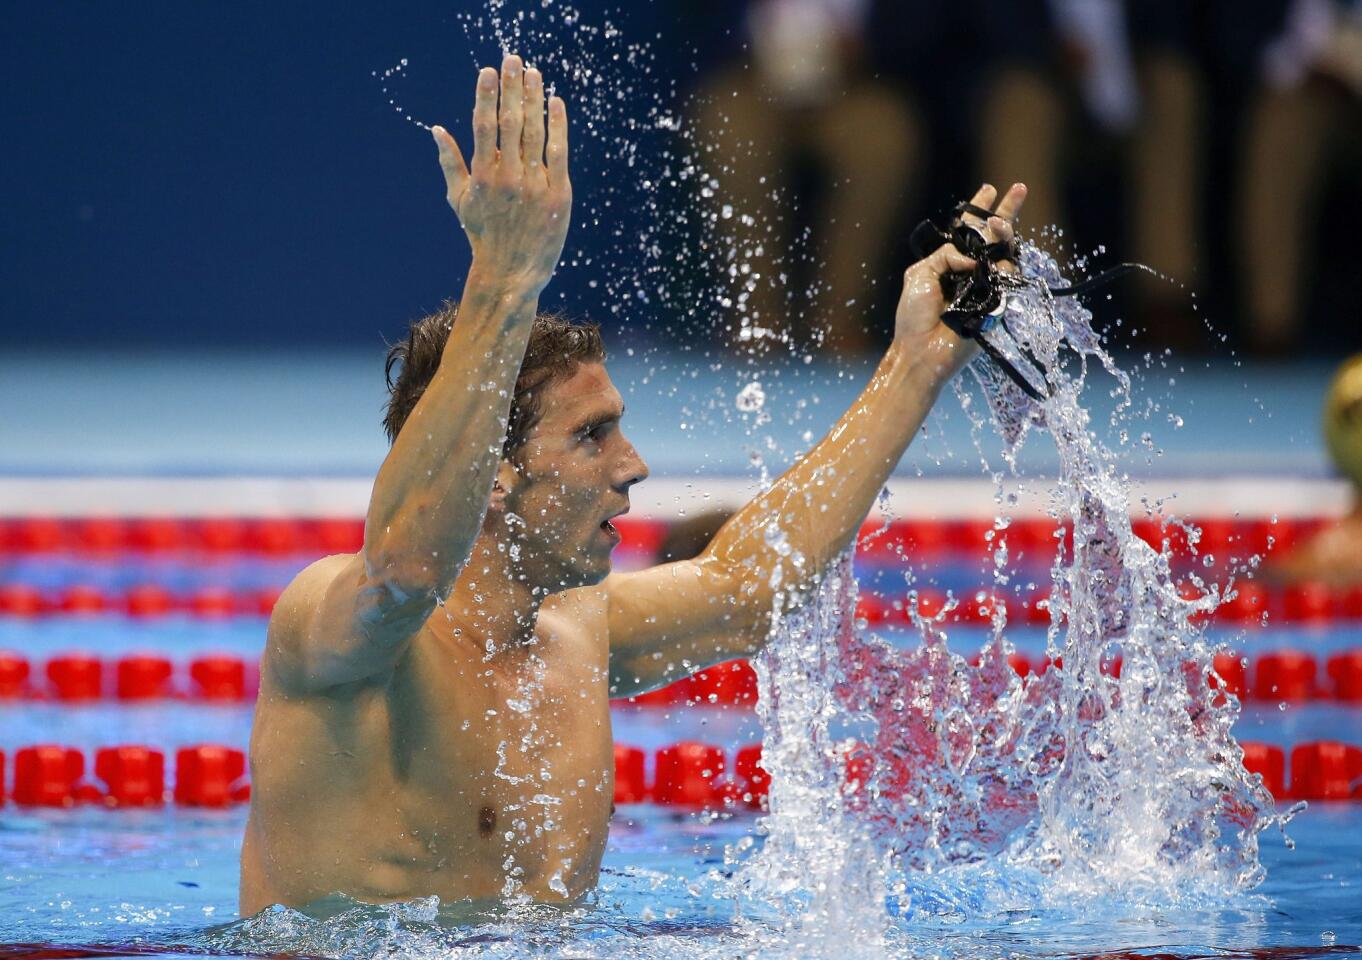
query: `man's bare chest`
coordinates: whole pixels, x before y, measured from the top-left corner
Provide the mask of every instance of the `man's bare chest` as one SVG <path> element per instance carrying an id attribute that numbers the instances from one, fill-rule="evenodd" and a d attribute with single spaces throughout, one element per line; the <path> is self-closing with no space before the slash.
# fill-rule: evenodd
<path id="1" fill-rule="evenodd" d="M 603 849 L 613 798 L 613 747 L 605 676 L 590 663 L 541 658 L 539 662 L 518 663 L 512 671 L 474 658 L 454 665 L 426 663 L 418 677 L 398 677 L 389 697 L 392 775 L 404 834 L 414 842 L 413 856 L 440 870 L 455 861 L 513 873 L 526 885 L 561 874 L 569 888 L 580 870 L 593 875 Z"/>

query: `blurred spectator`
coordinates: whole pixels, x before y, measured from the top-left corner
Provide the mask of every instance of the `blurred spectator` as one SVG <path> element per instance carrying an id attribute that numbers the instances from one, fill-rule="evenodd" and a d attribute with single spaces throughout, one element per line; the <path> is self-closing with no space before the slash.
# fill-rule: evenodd
<path id="1" fill-rule="evenodd" d="M 1061 163 L 1068 106 L 1058 87 L 1059 49 L 1054 38 L 1054 20 L 1045 0 L 871 0 L 866 33 L 870 58 L 875 74 L 900 87 L 928 128 L 925 146 L 937 175 L 926 212 L 935 217 L 978 184 L 978 173 L 1002 189 L 1014 181 L 1025 181 L 1030 187 L 1022 223 L 1033 226 L 1060 222 Z"/>
<path id="2" fill-rule="evenodd" d="M 1199 344 L 1188 291 L 1203 274 L 1201 218 L 1207 90 L 1197 69 L 1196 40 L 1202 25 L 1195 5 L 1181 0 L 1051 0 L 1057 31 L 1089 121 L 1104 136 L 1115 140 L 1125 168 L 1115 170 L 1114 189 L 1124 194 L 1128 257 L 1155 270 L 1135 275 L 1131 313 L 1140 339 L 1187 349 Z"/>
<path id="3" fill-rule="evenodd" d="M 708 12 L 690 16 L 711 32 L 700 48 L 729 46 L 702 78 L 699 121 L 723 195 L 714 206 L 727 259 L 746 296 L 734 309 L 747 327 L 779 330 L 800 316 L 832 330 L 834 346 L 867 349 L 886 331 L 865 329 L 873 277 L 887 277 L 907 256 L 905 237 L 916 218 L 942 214 L 981 178 L 1001 185 L 1023 179 L 1030 187 L 1023 228 L 1055 228 L 1042 242 L 1062 260 L 1104 245 L 1111 260 L 1135 260 L 1153 268 L 1133 275 L 1118 307 L 1145 344 L 1188 350 L 1211 346 L 1205 327 L 1227 330 L 1238 308 L 1249 348 L 1263 354 L 1292 350 L 1313 293 L 1325 305 L 1354 297 L 1355 280 L 1325 274 L 1328 284 L 1310 283 L 1312 266 L 1347 262 L 1331 248 L 1312 249 L 1322 227 L 1343 235 L 1318 217 L 1327 184 L 1362 179 L 1362 0 L 933 0 L 755 0 L 735 7 L 712 0 L 692 0 Z M 819 172 L 809 245 L 796 243 L 802 170 L 813 164 Z M 795 262 L 792 250 L 825 261 L 814 268 Z"/>
<path id="4" fill-rule="evenodd" d="M 717 225 L 735 250 L 731 263 L 742 287 L 730 322 L 736 339 L 750 339 L 756 330 L 783 330 L 801 321 L 813 330 L 826 329 L 832 346 L 852 351 L 867 350 L 876 340 L 865 324 L 873 280 L 879 273 L 890 233 L 899 224 L 903 197 L 915 181 L 922 133 L 905 102 L 892 87 L 874 80 L 864 69 L 864 36 L 867 0 L 754 0 L 743 8 L 744 47 L 702 82 L 697 118 L 703 142 L 713 148 L 706 165 L 719 180 Z M 818 172 L 809 231 L 811 246 L 796 243 L 793 195 L 798 185 L 792 172 L 810 163 Z M 818 266 L 792 262 L 790 251 L 807 252 Z"/>
<path id="5" fill-rule="evenodd" d="M 659 546 L 656 563 L 668 563 L 695 558 L 701 554 L 733 514 L 731 509 L 714 509 L 675 521 L 668 528 L 667 533 Z"/>
<path id="6" fill-rule="evenodd" d="M 1357 170 L 1362 169 L 1362 0 L 1293 0 L 1282 31 L 1263 49 L 1260 77 L 1248 119 L 1239 182 L 1243 229 L 1239 231 L 1239 274 L 1248 324 L 1247 346 L 1260 355 L 1280 356 L 1298 347 L 1307 302 L 1307 268 L 1315 264 L 1315 240 L 1331 166 L 1339 172 L 1351 172 L 1353 184 L 1358 184 Z"/>

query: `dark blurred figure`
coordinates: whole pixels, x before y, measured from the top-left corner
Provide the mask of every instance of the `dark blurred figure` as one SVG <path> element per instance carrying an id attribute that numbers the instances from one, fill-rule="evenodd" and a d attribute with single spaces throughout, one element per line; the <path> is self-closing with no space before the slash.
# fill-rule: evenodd
<path id="1" fill-rule="evenodd" d="M 1318 263 L 1316 248 L 1321 216 L 1329 212 L 1328 184 L 1357 191 L 1362 185 L 1362 9 L 1362 0 L 1293 0 L 1286 11 L 1280 31 L 1264 47 L 1247 119 L 1237 205 L 1245 222 L 1239 238 L 1239 274 L 1247 323 L 1246 346 L 1259 355 L 1276 357 L 1295 351 L 1300 345 L 1305 311 L 1310 307 L 1309 276 Z M 1339 265 L 1352 262 L 1352 253 L 1336 258 Z M 1349 228 L 1333 231 L 1341 239 L 1353 233 Z"/>
<path id="2" fill-rule="evenodd" d="M 1064 32 L 1072 49 L 1083 51 L 1073 61 L 1085 104 L 1107 134 L 1118 139 L 1125 166 L 1116 173 L 1124 182 L 1127 257 L 1158 272 L 1135 274 L 1130 312 L 1138 341 L 1185 350 L 1205 345 L 1205 333 L 1194 320 L 1190 290 L 1205 278 L 1203 226 L 1207 92 L 1197 61 L 1198 16 L 1186 0 L 1140 0 L 1128 3 L 1117 0 L 1055 0 L 1063 10 Z M 1101 18 L 1092 15 L 1100 7 Z"/>
<path id="3" fill-rule="evenodd" d="M 874 279 L 882 268 L 889 236 L 900 220 L 904 196 L 916 182 L 923 133 L 902 95 L 869 74 L 865 55 L 867 0 L 753 0 L 727 7 L 735 41 L 700 84 L 696 118 L 702 143 L 711 149 L 704 164 L 720 182 L 714 201 L 718 227 L 735 252 L 730 262 L 741 289 L 729 320 L 733 339 L 744 340 L 787 329 L 826 330 L 831 347 L 863 353 L 877 342 L 866 323 Z M 815 170 L 807 244 L 795 234 L 802 222 L 796 215 L 797 171 Z M 814 263 L 796 263 L 795 252 L 807 252 Z M 723 20 L 708 21 L 710 30 Z"/>
<path id="4" fill-rule="evenodd" d="M 673 522 L 660 545 L 655 559 L 657 563 L 668 563 L 695 558 L 701 554 L 734 513 L 728 509 L 713 509 Z"/>
<path id="5" fill-rule="evenodd" d="M 1061 222 L 1062 163 L 1068 105 L 1060 90 L 1061 50 L 1055 38 L 1055 21 L 1047 0 L 872 0 L 866 33 L 875 73 L 901 89 L 924 120 L 935 178 L 931 191 L 950 197 L 976 182 L 976 168 L 1001 189 L 1018 180 L 1029 185 L 1024 223 L 1032 227 Z M 921 212 L 934 216 L 942 212 L 934 202 Z"/>

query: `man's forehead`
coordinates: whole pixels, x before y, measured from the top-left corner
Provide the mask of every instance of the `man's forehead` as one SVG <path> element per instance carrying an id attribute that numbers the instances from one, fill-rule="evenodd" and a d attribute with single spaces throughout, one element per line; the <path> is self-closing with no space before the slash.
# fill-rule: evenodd
<path id="1" fill-rule="evenodd" d="M 577 419 L 585 415 L 597 413 L 620 415 L 624 405 L 620 394 L 609 377 L 603 364 L 598 362 L 581 362 L 570 376 L 553 382 L 545 392 L 545 408 L 544 421 L 555 421 L 561 419 Z"/>

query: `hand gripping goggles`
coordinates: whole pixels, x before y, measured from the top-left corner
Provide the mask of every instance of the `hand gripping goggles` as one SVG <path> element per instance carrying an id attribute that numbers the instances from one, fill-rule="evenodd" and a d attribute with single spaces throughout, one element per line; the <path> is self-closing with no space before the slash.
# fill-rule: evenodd
<path id="1" fill-rule="evenodd" d="M 949 232 L 929 220 L 922 221 L 911 234 L 910 243 L 914 256 L 921 260 L 947 243 L 953 243 L 962 253 L 976 260 L 976 267 L 969 272 L 951 273 L 941 277 L 943 292 L 950 305 L 941 320 L 959 336 L 975 340 L 988 357 L 1025 393 L 1037 402 L 1047 399 L 1049 387 L 1047 371 L 1030 349 L 1012 333 L 1005 319 L 1007 289 L 1018 289 L 1027 285 L 1026 281 L 997 267 L 1002 260 L 1016 260 L 1018 253 L 1015 243 L 989 242 L 980 231 L 963 222 L 963 214 L 971 214 L 986 222 L 993 212 L 963 201 L 956 206 Z M 1047 288 L 1054 297 L 1080 294 L 1106 283 L 1137 265 L 1125 262 L 1079 284 L 1061 288 Z M 1035 370 L 1035 377 L 1029 377 L 985 335 L 999 326 L 1011 340 L 1021 358 Z M 1037 381 L 1044 386 L 1046 393 L 1036 386 Z"/>

